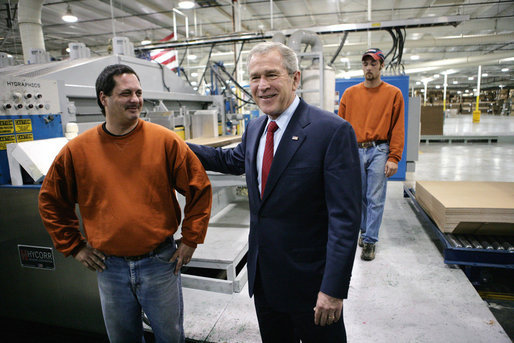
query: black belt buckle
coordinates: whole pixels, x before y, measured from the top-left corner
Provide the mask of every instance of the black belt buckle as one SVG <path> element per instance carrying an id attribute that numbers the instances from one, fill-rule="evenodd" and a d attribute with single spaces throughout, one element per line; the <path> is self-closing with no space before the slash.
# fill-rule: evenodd
<path id="1" fill-rule="evenodd" d="M 385 140 L 378 140 L 376 141 L 372 141 L 362 142 L 358 143 L 358 147 L 361 148 L 367 149 L 368 148 L 380 145 L 380 144 L 387 143 L 387 141 Z"/>
<path id="2" fill-rule="evenodd" d="M 150 257 L 150 253 L 146 253 L 146 254 L 134 256 L 124 256 L 123 258 L 127 261 L 138 261 L 145 258 Z"/>
<path id="3" fill-rule="evenodd" d="M 363 148 L 366 149 L 370 147 L 374 146 L 374 142 L 372 141 L 367 141 L 369 142 L 364 142 L 358 143 L 359 148 Z"/>

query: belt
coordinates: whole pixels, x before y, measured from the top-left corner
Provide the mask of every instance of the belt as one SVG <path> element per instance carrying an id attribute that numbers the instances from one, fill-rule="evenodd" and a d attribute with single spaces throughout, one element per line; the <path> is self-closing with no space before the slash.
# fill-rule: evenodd
<path id="1" fill-rule="evenodd" d="M 368 148 L 376 146 L 384 143 L 388 143 L 388 141 L 386 140 L 379 140 L 375 141 L 371 141 L 363 142 L 358 143 L 358 147 L 361 148 Z"/>
<path id="2" fill-rule="evenodd" d="M 115 256 L 117 257 L 125 259 L 127 261 L 139 261 L 139 260 L 153 256 L 159 253 L 171 240 L 172 239 L 168 237 L 168 238 L 156 248 L 153 250 L 147 253 L 141 255 L 133 256 Z"/>

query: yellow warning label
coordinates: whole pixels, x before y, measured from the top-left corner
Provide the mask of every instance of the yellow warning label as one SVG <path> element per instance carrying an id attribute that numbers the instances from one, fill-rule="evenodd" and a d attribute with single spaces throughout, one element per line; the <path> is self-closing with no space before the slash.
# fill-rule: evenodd
<path id="1" fill-rule="evenodd" d="M 0 135 L 0 150 L 7 150 L 6 145 L 12 143 L 16 143 L 16 140 L 15 135 Z"/>
<path id="2" fill-rule="evenodd" d="M 17 134 L 16 137 L 17 142 L 22 142 L 31 141 L 35 140 L 33 139 L 33 135 L 32 133 L 29 133 L 25 134 Z"/>
<path id="3" fill-rule="evenodd" d="M 5 120 L 0 120 L 0 134 L 13 133 L 14 133 L 14 129 L 13 120 L 9 119 L 8 120 L 4 119 Z"/>
<path id="4" fill-rule="evenodd" d="M 373 24 L 370 26 L 375 27 L 381 27 L 381 23 L 379 22 L 375 23 L 371 23 Z"/>
<path id="5" fill-rule="evenodd" d="M 15 122 L 15 126 L 16 132 L 32 132 L 32 126 L 31 119 L 15 119 L 14 122 Z"/>

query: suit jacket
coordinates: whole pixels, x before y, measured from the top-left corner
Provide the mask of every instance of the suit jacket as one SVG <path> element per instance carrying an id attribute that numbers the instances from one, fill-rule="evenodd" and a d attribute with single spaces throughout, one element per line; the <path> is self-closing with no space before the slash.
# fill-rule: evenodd
<path id="1" fill-rule="evenodd" d="M 249 292 L 253 295 L 257 272 L 259 273 L 263 291 L 268 303 L 283 311 L 313 309 L 319 290 L 335 298 L 346 298 L 348 291 L 355 253 L 361 215 L 361 182 L 358 150 L 354 132 L 350 124 L 334 114 L 314 107 L 301 100 L 286 129 L 275 153 L 262 199 L 258 188 L 256 158 L 259 141 L 267 121 L 267 116 L 261 116 L 249 122 L 240 144 L 232 149 L 214 148 L 190 144 L 190 148 L 195 152 L 207 170 L 239 175 L 246 172 L 250 210 L 250 229 L 247 261 Z"/>

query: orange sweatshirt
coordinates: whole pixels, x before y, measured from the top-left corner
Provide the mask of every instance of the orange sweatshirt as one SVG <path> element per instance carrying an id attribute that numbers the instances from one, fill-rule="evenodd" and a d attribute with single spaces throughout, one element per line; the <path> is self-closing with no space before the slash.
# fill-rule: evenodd
<path id="1" fill-rule="evenodd" d="M 378 87 L 372 88 L 365 87 L 363 82 L 347 89 L 342 96 L 338 113 L 342 118 L 350 122 L 356 134 L 357 142 L 363 142 L 381 140 L 388 140 L 390 147 L 390 151 L 388 160 L 398 163 L 401 159 L 404 145 L 404 101 L 401 91 L 396 87 L 383 81 Z"/>
<path id="2" fill-rule="evenodd" d="M 86 240 L 93 247 L 109 255 L 134 256 L 150 252 L 168 237 L 177 232 L 181 219 L 181 211 L 176 197 L 175 190 L 184 195 L 186 200 L 182 225 L 182 242 L 191 247 L 203 242 L 209 221 L 212 198 L 211 186 L 204 169 L 197 157 L 175 133 L 161 126 L 139 120 L 137 127 L 125 136 L 113 136 L 106 133 L 100 125 L 81 134 L 69 142 L 56 157 L 43 182 L 39 197 L 40 214 L 57 250 L 68 256 Z M 81 235 L 75 207 L 78 202 L 86 238 Z"/>

